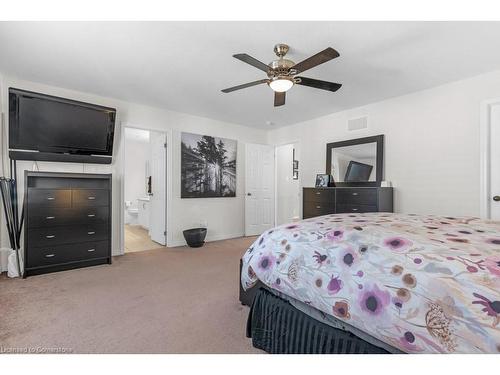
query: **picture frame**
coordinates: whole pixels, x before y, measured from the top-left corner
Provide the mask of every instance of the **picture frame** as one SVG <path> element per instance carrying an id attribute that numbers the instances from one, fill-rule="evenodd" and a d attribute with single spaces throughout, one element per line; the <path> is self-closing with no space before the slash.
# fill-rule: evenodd
<path id="1" fill-rule="evenodd" d="M 315 187 L 318 188 L 323 188 L 330 187 L 331 179 L 331 175 L 327 174 L 317 174 L 316 177 Z"/>

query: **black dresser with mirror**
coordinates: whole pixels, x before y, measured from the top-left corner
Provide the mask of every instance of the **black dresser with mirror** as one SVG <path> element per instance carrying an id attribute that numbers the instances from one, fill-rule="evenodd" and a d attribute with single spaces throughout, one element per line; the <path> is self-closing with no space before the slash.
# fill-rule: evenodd
<path id="1" fill-rule="evenodd" d="M 393 187 L 381 187 L 383 176 L 384 135 L 374 136 L 331 143 L 327 143 L 326 154 L 326 174 L 332 176 L 336 187 L 330 186 L 307 187 L 303 188 L 303 218 L 305 219 L 322 215 L 344 213 L 393 212 Z"/>
<path id="2" fill-rule="evenodd" d="M 24 256 L 25 268 L 24 277 L 32 275 L 102 264 L 111 264 L 111 174 L 62 173 L 25 171 L 25 207 L 26 223 L 24 235 Z"/>

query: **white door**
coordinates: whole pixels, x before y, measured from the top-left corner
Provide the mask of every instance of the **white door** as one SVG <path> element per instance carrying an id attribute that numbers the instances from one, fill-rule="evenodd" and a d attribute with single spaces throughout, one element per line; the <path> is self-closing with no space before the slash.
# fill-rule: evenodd
<path id="1" fill-rule="evenodd" d="M 248 236 L 255 235 L 259 235 L 274 226 L 274 210 L 275 206 L 274 197 L 274 147 L 268 145 L 250 144 L 246 144 L 245 161 L 245 234 Z"/>
<path id="2" fill-rule="evenodd" d="M 489 208 L 491 219 L 496 220 L 500 220 L 500 140 L 500 103 L 491 106 L 490 119 L 490 136 L 488 141 L 490 144 L 490 172 L 489 203 Z"/>
<path id="3" fill-rule="evenodd" d="M 150 198 L 150 210 L 149 233 L 152 240 L 162 245 L 166 245 L 166 158 L 166 135 L 160 132 L 150 131 L 151 162 L 151 178 L 152 194 Z"/>

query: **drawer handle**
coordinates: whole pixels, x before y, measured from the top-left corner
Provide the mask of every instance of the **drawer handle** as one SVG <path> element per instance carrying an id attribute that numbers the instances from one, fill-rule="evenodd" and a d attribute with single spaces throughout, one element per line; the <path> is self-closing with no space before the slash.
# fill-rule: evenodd
<path id="1" fill-rule="evenodd" d="M 49 220 L 55 219 L 55 216 L 47 216 L 46 219 Z"/>
<path id="2" fill-rule="evenodd" d="M 95 217 L 95 214 L 89 214 L 86 216 L 90 217 L 88 218 Z"/>
<path id="3" fill-rule="evenodd" d="M 322 207 L 320 206 L 316 206 L 317 209 L 320 209 Z"/>
<path id="4" fill-rule="evenodd" d="M 95 197 L 94 196 L 90 196 L 89 195 L 88 200 L 95 200 Z"/>
<path id="5" fill-rule="evenodd" d="M 356 193 L 352 193 L 353 196 L 357 196 L 359 194 L 355 192 Z"/>
<path id="6" fill-rule="evenodd" d="M 322 193 L 320 192 L 316 192 L 316 195 L 320 195 Z"/>
<path id="7" fill-rule="evenodd" d="M 51 201 L 56 199 L 53 197 L 47 197 L 47 200 Z"/>
<path id="8" fill-rule="evenodd" d="M 55 254 L 51 253 L 53 254 L 46 254 L 45 256 L 46 258 L 50 258 L 55 256 Z"/>
<path id="9" fill-rule="evenodd" d="M 93 249 L 89 249 L 86 251 L 90 252 L 94 252 L 95 251 L 94 247 Z"/>
<path id="10" fill-rule="evenodd" d="M 352 208 L 352 211 L 358 211 L 358 209 L 356 208 Z"/>
<path id="11" fill-rule="evenodd" d="M 89 235 L 94 235 L 95 233 L 95 231 L 90 231 L 86 233 Z"/>
<path id="12" fill-rule="evenodd" d="M 57 237 L 54 235 L 46 235 L 47 240 L 48 239 L 51 239 Z"/>

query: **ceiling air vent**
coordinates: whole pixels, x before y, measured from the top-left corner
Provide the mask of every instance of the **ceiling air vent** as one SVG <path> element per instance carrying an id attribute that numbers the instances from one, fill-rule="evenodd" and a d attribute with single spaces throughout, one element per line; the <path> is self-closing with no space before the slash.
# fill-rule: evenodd
<path id="1" fill-rule="evenodd" d="M 365 129 L 368 127 L 368 119 L 365 115 L 365 117 L 355 118 L 357 119 L 352 119 L 348 120 L 348 130 L 351 131 Z"/>

